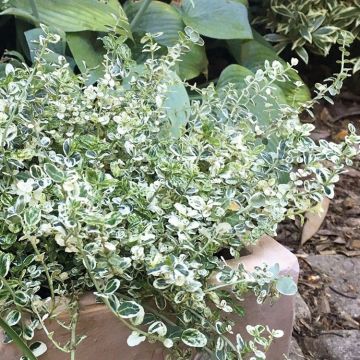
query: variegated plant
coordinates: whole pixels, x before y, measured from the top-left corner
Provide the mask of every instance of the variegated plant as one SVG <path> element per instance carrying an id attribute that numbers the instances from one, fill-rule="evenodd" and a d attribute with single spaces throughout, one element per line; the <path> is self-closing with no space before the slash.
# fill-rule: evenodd
<path id="1" fill-rule="evenodd" d="M 326 196 L 332 197 L 334 185 L 344 167 L 356 153 L 353 144 L 360 142 L 352 126 L 344 144 L 334 144 L 323 141 L 318 145 L 308 137 L 313 125 L 299 123 L 298 113 L 311 107 L 312 102 L 307 102 L 297 109 L 279 96 L 279 88 L 288 82 L 291 66 L 275 61 L 252 73 L 238 65 L 223 73 L 217 86 L 211 85 L 202 89 L 184 84 L 175 73 L 178 60 L 199 37 L 190 28 L 163 56 L 154 56 L 160 47 L 149 34 L 142 39 L 143 51 L 149 56 L 143 65 L 137 65 L 123 37 L 105 37 L 104 41 L 107 52 L 104 58 L 105 75 L 94 85 L 85 86 L 85 75 L 74 75 L 62 55 L 50 63 L 48 47 L 60 39 L 44 30 L 46 36 L 39 39 L 39 52 L 32 67 L 14 68 L 8 63 L 5 76 L 0 80 L 0 323 L 7 331 L 8 339 L 18 343 L 27 358 L 32 360 L 47 349 L 43 344 L 31 344 L 35 332 L 39 325 L 58 349 L 76 359 L 76 347 L 83 337 L 75 332 L 78 315 L 78 297 L 92 291 L 130 331 L 129 347 L 147 340 L 159 342 L 169 349 L 169 359 L 188 359 L 195 351 L 204 351 L 217 359 L 240 359 L 248 355 L 253 359 L 265 359 L 265 352 L 274 338 L 282 335 L 280 330 L 267 329 L 263 325 L 246 327 L 253 340 L 245 342 L 241 334 L 236 334 L 236 343 L 227 339 L 233 325 L 225 315 L 230 312 L 242 312 L 241 301 L 247 292 L 254 292 L 259 303 L 283 294 L 294 294 L 296 287 L 290 278 L 279 277 L 278 268 L 260 265 L 250 274 L 241 266 L 233 271 L 216 253 L 227 248 L 232 256 L 239 257 L 241 249 L 256 242 L 263 234 L 274 235 L 278 223 L 285 218 L 300 215 Z M 58 308 L 65 298 L 69 304 L 69 342 L 59 345 L 47 327 L 47 318 L 57 320 Z M 344 60 L 339 74 L 325 85 L 319 85 L 316 100 L 337 93 L 349 70 Z M 189 101 L 186 85 L 198 99 Z M 241 73 L 235 84 L 231 81 L 233 72 Z M 210 282 L 210 274 L 218 272 L 216 283 Z M 156 299 L 153 307 L 148 299 Z"/>
<path id="2" fill-rule="evenodd" d="M 266 40 L 276 43 L 275 47 L 279 53 L 289 45 L 306 64 L 309 57 L 308 51 L 325 56 L 329 53 L 330 49 L 335 45 L 344 32 L 350 32 L 355 38 L 360 39 L 360 0 L 307 0 L 303 1 L 295 0 L 268 0 L 270 1 L 260 3 L 256 11 L 259 13 L 263 12 L 254 22 L 264 24 L 272 33 L 266 35 Z M 360 70 L 360 58 L 356 63 L 355 70 Z"/>

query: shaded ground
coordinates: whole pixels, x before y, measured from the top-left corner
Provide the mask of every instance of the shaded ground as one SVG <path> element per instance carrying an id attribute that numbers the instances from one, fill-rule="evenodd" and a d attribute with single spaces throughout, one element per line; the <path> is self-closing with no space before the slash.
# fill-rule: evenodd
<path id="1" fill-rule="evenodd" d="M 302 228 L 299 222 L 286 221 L 279 226 L 277 239 L 286 246 L 298 256 L 301 268 L 299 284 L 299 291 L 304 301 L 298 307 L 298 314 L 294 331 L 294 336 L 301 348 L 303 355 L 299 355 L 297 351 L 291 355 L 290 360 L 304 359 L 329 360 L 360 360 L 360 198 L 360 156 L 342 177 L 336 188 L 335 197 L 331 203 L 326 217 L 320 229 L 303 247 L 299 247 Z M 334 106 L 326 105 L 317 106 L 315 120 L 316 130 L 313 136 L 315 140 L 325 139 L 337 142 L 342 140 L 346 134 L 347 125 L 350 121 L 360 130 L 360 97 L 345 93 L 337 99 Z M 305 122 L 312 121 L 306 117 Z"/>

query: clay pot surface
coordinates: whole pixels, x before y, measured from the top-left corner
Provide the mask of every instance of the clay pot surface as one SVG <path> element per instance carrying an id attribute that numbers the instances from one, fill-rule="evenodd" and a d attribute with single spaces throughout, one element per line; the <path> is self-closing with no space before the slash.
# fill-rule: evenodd
<path id="1" fill-rule="evenodd" d="M 95 303 L 95 297 L 89 293 L 80 300 L 80 315 L 76 334 L 87 335 L 86 339 L 79 345 L 76 354 L 76 360 L 164 360 L 164 351 L 161 345 L 144 342 L 138 346 L 130 348 L 127 344 L 127 338 L 130 332 L 104 305 Z M 257 304 L 255 296 L 249 295 L 240 305 L 245 308 L 245 317 L 240 317 L 235 314 L 230 314 L 230 318 L 234 320 L 236 324 L 233 329 L 234 334 L 239 333 L 246 339 L 246 325 L 267 325 L 272 329 L 280 329 L 284 331 L 284 336 L 274 341 L 267 353 L 267 360 L 277 360 L 284 359 L 284 355 L 288 354 L 294 318 L 294 296 L 283 296 L 272 304 L 268 302 L 261 305 Z M 250 271 L 263 263 L 270 265 L 279 264 L 281 274 L 291 276 L 297 282 L 299 271 L 297 257 L 269 236 L 263 236 L 256 245 L 249 248 L 250 254 L 235 260 L 228 261 L 228 265 L 235 268 L 241 263 Z M 70 360 L 70 355 L 57 350 L 40 330 L 34 339 L 47 343 L 48 351 L 38 360 Z M 18 360 L 21 354 L 14 345 L 7 345 L 0 343 L 0 360 Z M 64 345 L 69 339 L 69 333 L 53 321 L 48 323 L 49 329 L 54 331 L 56 340 Z M 215 276 L 211 280 L 216 283 Z"/>

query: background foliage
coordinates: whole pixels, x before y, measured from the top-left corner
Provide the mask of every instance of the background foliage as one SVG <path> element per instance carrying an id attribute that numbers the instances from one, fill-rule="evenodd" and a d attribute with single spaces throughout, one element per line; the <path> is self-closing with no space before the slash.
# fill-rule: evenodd
<path id="1" fill-rule="evenodd" d="M 264 26 L 266 30 L 270 30 L 271 34 L 266 34 L 265 38 L 269 41 L 275 43 L 275 48 L 278 53 L 282 52 L 285 48 L 289 47 L 307 64 L 309 60 L 309 52 L 326 56 L 342 34 L 347 31 L 359 40 L 360 30 L 360 4 L 359 0 L 311 0 L 302 1 L 298 0 L 293 1 L 289 0 L 273 0 L 257 2 L 256 0 L 252 2 L 254 12 L 259 16 L 255 19 L 255 23 Z M 355 72 L 360 68 L 360 59 L 356 60 L 354 58 Z"/>

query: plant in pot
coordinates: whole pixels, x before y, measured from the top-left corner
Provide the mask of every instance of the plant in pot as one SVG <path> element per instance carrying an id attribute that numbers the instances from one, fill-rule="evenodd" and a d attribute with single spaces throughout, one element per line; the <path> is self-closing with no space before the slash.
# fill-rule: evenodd
<path id="1" fill-rule="evenodd" d="M 92 293 L 128 331 L 128 346 L 136 346 L 146 341 L 159 344 L 167 349 L 169 359 L 190 359 L 199 351 L 218 359 L 263 359 L 273 339 L 281 335 L 281 331 L 260 326 L 247 327 L 252 339 L 246 342 L 241 334 L 234 334 L 235 341 L 229 340 L 234 324 L 226 315 L 232 312 L 242 313 L 241 302 L 247 292 L 255 293 L 258 302 L 297 291 L 291 278 L 279 276 L 277 266 L 260 265 L 250 272 L 241 265 L 233 269 L 219 252 L 226 249 L 230 257 L 238 258 L 245 247 L 256 242 L 264 234 L 274 234 L 278 223 L 285 218 L 301 214 L 326 196 L 331 196 L 339 174 L 356 153 L 353 145 L 360 141 L 352 126 L 344 144 L 333 144 L 323 141 L 318 145 L 308 137 L 313 125 L 299 123 L 298 115 L 310 102 L 297 109 L 285 104 L 277 95 L 277 83 L 286 82 L 291 66 L 268 62 L 254 74 L 240 66 L 228 68 L 222 75 L 216 88 L 212 85 L 201 89 L 183 83 L 175 73 L 178 60 L 199 37 L 189 28 L 175 46 L 168 48 L 167 55 L 157 56 L 156 35 L 146 35 L 142 41 L 147 60 L 141 66 L 134 62 L 124 37 L 105 36 L 104 76 L 94 85 L 85 86 L 85 75 L 74 75 L 63 57 L 52 63 L 46 61 L 49 46 L 58 40 L 58 35 L 47 34 L 39 39 L 39 50 L 33 67 L 6 67 L 6 76 L 0 80 L 0 190 L 0 299 L 1 325 L 6 333 L 6 340 L 16 342 L 26 358 L 32 360 L 46 351 L 46 345 L 32 340 L 40 330 L 46 333 L 49 343 L 72 359 L 76 359 L 76 350 L 83 339 L 79 324 L 79 303 L 85 294 Z M 349 70 L 343 60 L 341 72 L 327 85 L 319 86 L 316 99 L 336 93 Z M 59 342 L 52 328 L 54 323 L 68 334 L 68 342 Z M 185 86 L 200 99 L 190 101 Z M 241 75 L 232 82 L 234 72 Z"/>

